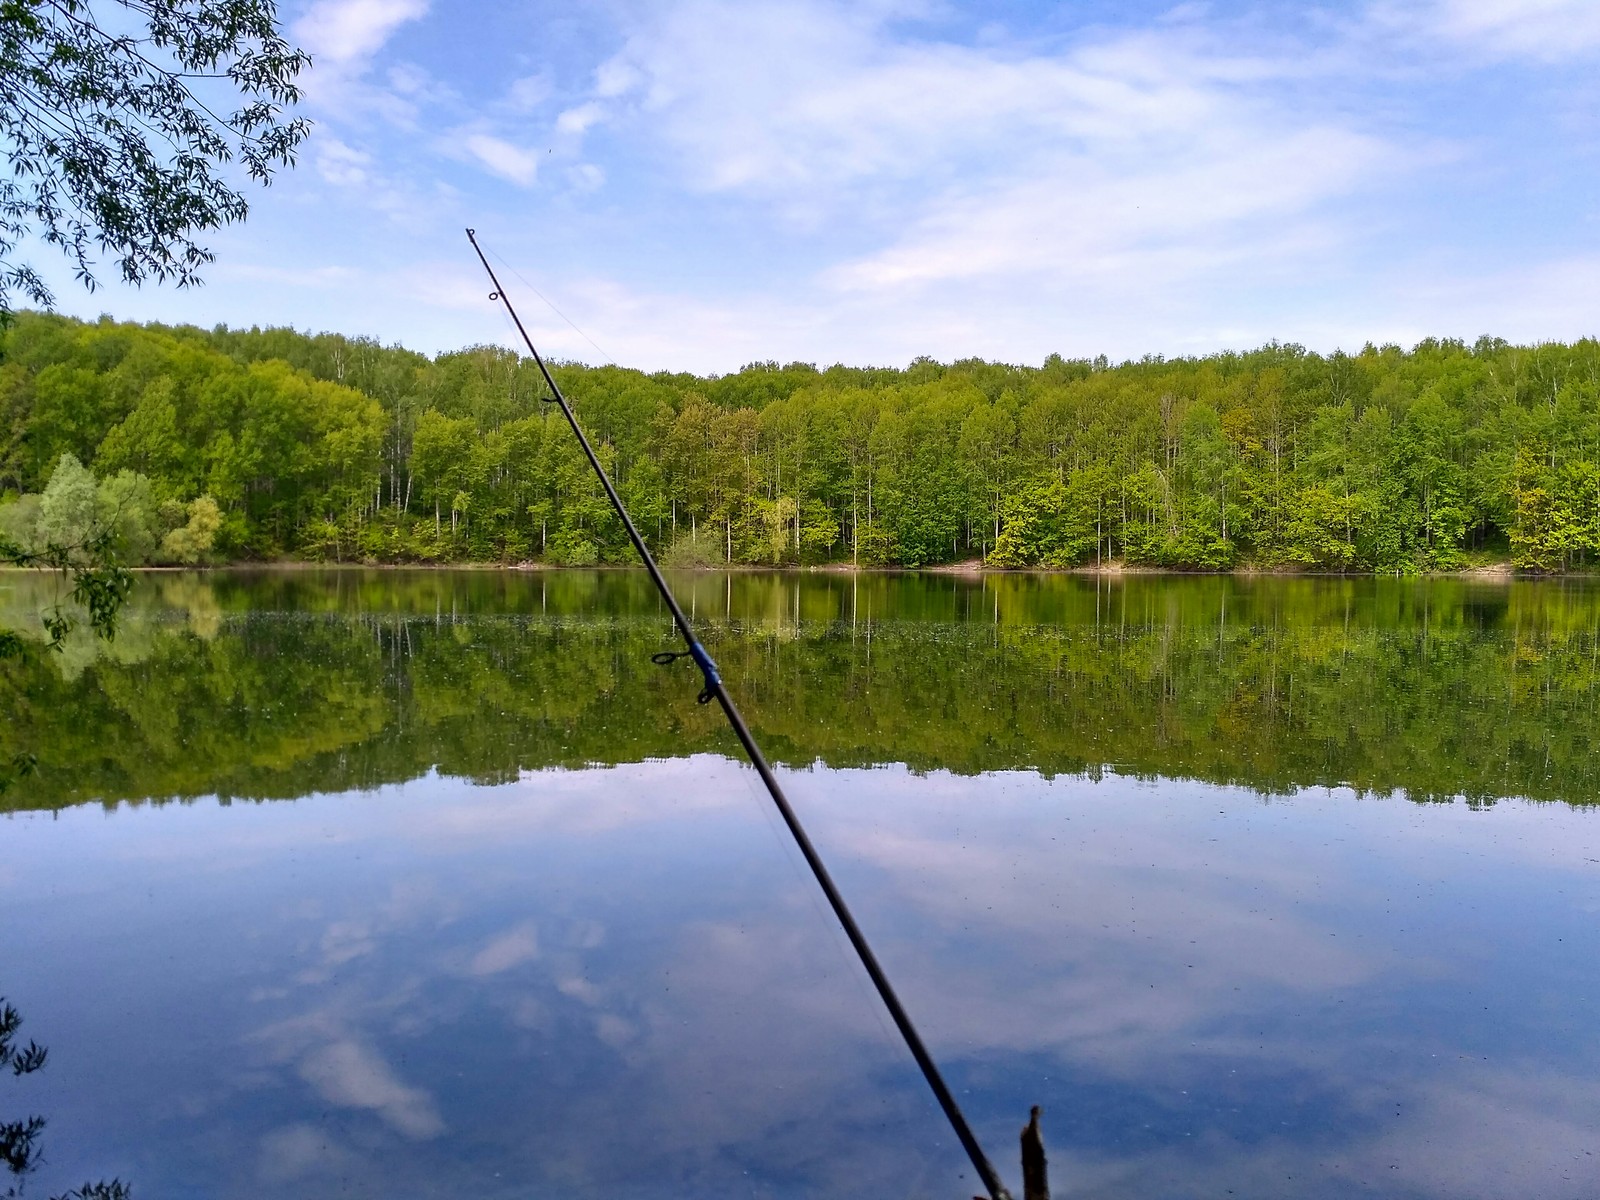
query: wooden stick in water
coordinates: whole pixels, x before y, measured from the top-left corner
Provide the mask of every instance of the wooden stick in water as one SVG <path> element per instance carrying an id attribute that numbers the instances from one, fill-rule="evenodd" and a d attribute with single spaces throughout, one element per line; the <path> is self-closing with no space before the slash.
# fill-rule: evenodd
<path id="1" fill-rule="evenodd" d="M 1046 1159 L 1039 1127 L 1040 1107 L 1036 1105 L 1031 1108 L 1030 1122 L 1021 1131 L 1021 1152 L 1023 1183 L 1023 1200 L 1050 1200 Z"/>
<path id="2" fill-rule="evenodd" d="M 1021 1159 L 1024 1191 L 1022 1200 L 1050 1200 L 1046 1158 L 1039 1125 L 1041 1107 L 1036 1105 L 1030 1109 L 1030 1121 L 1021 1131 Z M 983 1196 L 972 1200 L 986 1200 Z"/>

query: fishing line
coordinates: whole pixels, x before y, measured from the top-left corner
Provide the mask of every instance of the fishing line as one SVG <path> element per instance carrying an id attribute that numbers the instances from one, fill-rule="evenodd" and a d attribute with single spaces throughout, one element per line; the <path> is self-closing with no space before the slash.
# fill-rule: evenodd
<path id="1" fill-rule="evenodd" d="M 686 657 L 701 671 L 703 686 L 697 700 L 704 705 L 716 701 L 772 800 L 923 1075 L 992 1200 L 1012 1200 L 975 1137 L 965 1117 L 822 860 L 785 795 L 773 771 L 717 671 L 717 667 L 699 640 L 642 538 L 565 397 L 533 343 L 471 229 L 465 232 L 493 285 L 489 298 L 503 304 L 603 487 L 630 540 L 667 607 L 686 648 L 681 651 L 664 651 L 651 656 L 656 665 L 669 666 Z"/>
<path id="2" fill-rule="evenodd" d="M 883 1046 L 895 1053 L 904 1044 L 890 1024 L 882 1004 L 874 1002 L 875 996 L 864 973 L 857 970 L 859 962 L 842 937 L 838 922 L 830 918 L 817 891 L 806 884 L 813 880 L 796 851 L 793 839 L 787 836 L 770 804 L 761 802 L 764 798 L 755 785 L 755 776 L 744 776 L 742 769 L 739 774 L 777 842 L 782 848 L 785 859 L 819 921 L 819 928 L 826 930 L 833 950 L 843 967 L 843 973 L 863 1002 L 865 1011 L 871 1013 Z M 926 1112 L 922 1102 L 905 1089 L 897 1087 L 889 1090 L 890 1100 L 885 1103 L 883 1120 L 886 1128 L 890 1121 L 888 1111 L 891 1105 L 905 1129 L 913 1129 Z M 915 1157 L 921 1168 L 919 1181 L 926 1182 L 933 1169 L 933 1156 L 922 1154 Z M 907 1187 L 907 1195 L 919 1194 L 918 1187 Z"/>
<path id="3" fill-rule="evenodd" d="M 556 306 L 510 264 L 494 251 L 489 251 L 498 262 L 508 270 L 560 318 L 591 345 L 611 366 L 617 366 L 616 361 L 581 328 Z"/>
<path id="4" fill-rule="evenodd" d="M 758 784 L 758 776 L 745 776 L 740 769 L 738 779 L 780 849 L 784 862 L 801 886 L 800 892 L 818 919 L 818 928 L 826 931 L 832 948 L 844 966 L 844 975 L 857 990 L 865 1005 L 864 1011 L 871 1013 L 885 1046 L 898 1047 L 902 1042 L 888 1022 L 882 1005 L 874 1002 L 874 995 L 865 978 L 853 968 L 860 964 L 841 936 L 841 929 L 822 903 L 823 898 L 809 885 L 814 879 L 798 853 L 793 837 L 788 836 L 771 804 Z M 902 1115 L 910 1126 L 908 1096 L 896 1089 L 894 1094 L 900 1098 Z M 730 612 L 726 619 L 731 633 L 737 629 L 737 620 Z"/>

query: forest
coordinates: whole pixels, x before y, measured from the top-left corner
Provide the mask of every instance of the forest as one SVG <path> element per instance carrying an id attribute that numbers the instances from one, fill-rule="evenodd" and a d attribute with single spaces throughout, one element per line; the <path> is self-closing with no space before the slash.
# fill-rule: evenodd
<path id="1" fill-rule="evenodd" d="M 1173 360 L 1048 359 L 1038 367 L 920 358 L 902 369 L 758 363 L 712 378 L 566 363 L 553 368 L 646 538 L 665 563 L 682 566 L 823 564 L 914 567 L 980 559 L 994 567 L 1068 567 L 1116 562 L 1196 571 L 1246 567 L 1411 574 L 1506 560 L 1529 572 L 1590 568 L 1600 556 L 1600 341 L 1520 347 L 1487 337 L 1321 355 L 1292 344 Z M 490 345 L 429 357 L 371 340 L 282 329 L 169 327 L 21 312 L 0 335 L 0 537 L 19 547 L 89 545 L 123 565 L 294 560 L 384 563 L 536 562 L 581 566 L 630 560 L 626 539 L 530 360 Z"/>

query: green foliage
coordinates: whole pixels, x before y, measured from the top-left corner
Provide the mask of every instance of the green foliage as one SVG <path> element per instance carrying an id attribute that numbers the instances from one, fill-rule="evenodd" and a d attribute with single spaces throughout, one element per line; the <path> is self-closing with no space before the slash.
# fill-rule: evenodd
<path id="1" fill-rule="evenodd" d="M 99 534 L 98 491 L 94 477 L 71 453 L 63 453 L 40 500 L 37 526 L 33 535 L 37 546 L 56 545 L 80 554 Z"/>
<path id="2" fill-rule="evenodd" d="M 96 256 L 109 254 L 125 282 L 153 280 L 192 284 L 213 255 L 194 240 L 196 234 L 243 218 L 248 206 L 230 177 L 237 163 L 251 179 L 266 184 L 277 166 L 290 164 L 308 125 L 281 119 L 281 109 L 300 98 L 293 80 L 309 59 L 282 40 L 272 0 L 145 0 L 113 6 L 114 18 L 103 28 L 100 13 L 86 3 L 9 0 L 0 6 L 0 136 L 9 170 L 0 185 L 0 316 L 9 312 L 8 294 L 20 290 L 32 303 L 51 305 L 50 291 L 33 267 L 10 257 L 29 235 L 63 250 L 80 281 L 93 288 Z M 58 438 L 83 437 L 73 395 Z M 44 448 L 46 458 L 87 448 L 59 441 Z M 240 104 L 230 112 L 222 105 L 232 97 Z M 83 381 L 67 380 L 68 393 Z"/>
<path id="3" fill-rule="evenodd" d="M 148 562 L 156 550 L 160 515 L 148 477 L 123 468 L 113 476 L 100 482 L 96 491 L 95 520 L 97 529 L 103 532 L 107 547 L 107 556 L 113 561 L 129 564 Z"/>
<path id="4" fill-rule="evenodd" d="M 1053 359 L 1037 370 L 969 360 L 946 366 L 923 358 L 903 371 L 759 363 L 719 379 L 559 364 L 557 374 L 645 537 L 686 563 L 770 565 L 829 562 L 915 566 L 982 557 L 997 566 L 1054 568 L 1118 562 L 1210 571 L 1241 565 L 1411 575 L 1504 556 L 1533 571 L 1592 567 L 1600 557 L 1600 342 L 1520 347 L 1486 339 L 1472 347 L 1444 341 L 1321 356 L 1290 345 L 1198 359 L 1101 364 Z M 486 346 L 428 359 L 399 348 L 330 335 L 85 323 L 18 313 L 0 348 L 0 485 L 41 496 L 67 453 L 107 486 L 125 470 L 149 482 L 121 536 L 127 561 L 138 561 L 142 525 L 156 540 L 151 559 L 180 562 L 295 557 L 344 561 L 611 563 L 632 557 L 622 529 L 531 362 Z M 208 551 L 189 544 L 188 515 L 159 517 L 163 504 L 210 496 L 219 513 Z M 26 500 L 0 526 L 12 531 L 43 518 Z M 64 499 L 50 520 L 71 520 Z"/>
<path id="5" fill-rule="evenodd" d="M 711 544 L 709 540 L 703 542 L 691 533 L 685 533 L 658 555 L 658 560 L 662 566 L 680 569 L 708 569 L 722 566 L 722 557 Z"/>
<path id="6" fill-rule="evenodd" d="M 548 555 L 551 561 L 557 565 L 578 567 L 595 565 L 599 560 L 599 549 L 594 542 L 585 537 L 578 530 L 564 529 L 551 538 L 548 548 Z"/>
<path id="7" fill-rule="evenodd" d="M 70 453 L 62 455 L 42 495 L 25 494 L 0 507 L 0 534 L 17 552 L 0 556 L 21 565 L 64 565 L 81 569 L 99 565 L 139 566 L 152 563 L 191 565 L 203 562 L 215 544 L 223 519 L 221 509 L 209 495 L 185 503 L 170 498 L 157 503 L 155 487 L 145 475 L 125 469 L 100 481 Z M 28 563 L 19 555 L 40 560 Z"/>
<path id="8" fill-rule="evenodd" d="M 165 562 L 186 565 L 200 563 L 211 549 L 221 525 L 221 513 L 215 501 L 210 496 L 202 496 L 190 502 L 183 511 L 187 520 L 185 524 L 170 529 L 163 537 L 160 548 L 160 559 Z"/>

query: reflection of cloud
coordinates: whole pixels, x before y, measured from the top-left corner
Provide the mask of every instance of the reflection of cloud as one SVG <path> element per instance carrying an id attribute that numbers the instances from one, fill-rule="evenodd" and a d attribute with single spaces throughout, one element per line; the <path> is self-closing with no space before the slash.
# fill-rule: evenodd
<path id="1" fill-rule="evenodd" d="M 326 1131 L 302 1122 L 272 1131 L 261 1139 L 259 1174 L 262 1180 L 269 1183 L 281 1183 L 312 1176 L 326 1178 L 342 1174 L 348 1176 L 360 1170 L 362 1165 L 357 1156 L 341 1146 Z"/>
<path id="2" fill-rule="evenodd" d="M 432 1097 L 424 1090 L 406 1085 L 397 1077 L 391 1067 L 369 1048 L 351 1040 L 342 1040 L 315 1051 L 300 1063 L 299 1073 L 329 1104 L 373 1110 L 394 1128 L 411 1138 L 422 1139 L 434 1137 L 443 1132 L 444 1126 Z"/>
<path id="3" fill-rule="evenodd" d="M 1049 783 L 1029 773 L 1006 773 L 974 779 L 883 770 L 792 773 L 789 785 L 826 847 L 844 852 L 853 874 L 865 863 L 888 878 L 876 886 L 880 904 L 907 905 L 946 941 L 922 938 L 891 950 L 902 986 L 924 998 L 918 1010 L 941 1036 L 974 1048 L 1037 1051 L 1046 1045 L 1119 1071 L 1141 1070 L 1166 1038 L 1240 1005 L 1239 988 L 1316 995 L 1364 983 L 1388 963 L 1387 955 L 1348 946 L 1300 910 L 1313 881 L 1306 864 L 1286 855 L 1264 855 L 1260 842 L 1225 829 L 1228 819 L 1210 805 L 1158 802 L 1141 784 L 1110 777 L 1096 785 L 1068 779 Z M 906 811 L 915 803 L 917 820 L 867 823 L 859 819 L 867 795 Z M 1006 960 L 1005 972 L 959 969 L 973 957 L 975 941 Z"/>
<path id="4" fill-rule="evenodd" d="M 569 975 L 556 980 L 556 987 L 561 994 L 590 1006 L 598 1005 L 603 997 L 601 991 L 591 980 L 575 975 Z"/>
<path id="5" fill-rule="evenodd" d="M 596 1019 L 595 1027 L 598 1040 L 614 1048 L 620 1048 L 634 1039 L 638 1032 L 633 1023 L 614 1014 L 601 1014 Z"/>
<path id="6" fill-rule="evenodd" d="M 814 890 L 748 800 L 748 772 L 712 759 L 537 775 L 494 789 L 434 777 L 377 794 L 312 797 L 296 805 L 129 813 L 100 861 L 133 864 L 107 876 L 106 920 L 118 930 L 127 880 L 181 876 L 192 889 L 172 901 L 208 912 L 213 898 L 278 886 L 270 924 L 284 932 L 243 948 L 250 964 L 204 1004 L 232 1009 L 253 983 L 263 1029 L 236 1060 L 205 1067 L 232 1087 L 241 1123 L 200 1122 L 264 1194 L 331 1195 L 342 1177 L 385 1195 L 446 1178 L 463 1194 L 492 1193 L 491 1172 L 515 1172 L 535 1194 L 955 1195 L 958 1151 Z M 1453 978 L 1428 975 L 1383 933 L 1417 879 L 1444 905 L 1449 881 L 1476 881 L 1529 849 L 1587 836 L 1592 815 L 1517 805 L 1481 814 L 1315 794 L 1270 804 L 1236 789 L 1000 774 L 966 778 L 893 770 L 784 772 L 785 783 L 934 1051 L 1006 1167 L 1028 1102 L 1043 1102 L 1059 1181 L 1076 1196 L 1283 1194 L 1327 1200 L 1361 1190 L 1430 1198 L 1585 1194 L 1579 1118 L 1597 1108 L 1597 1086 L 1576 1078 L 1593 1057 L 1580 1041 L 1572 1065 L 1552 1061 L 1567 1035 L 1538 1011 L 1495 1011 L 1497 1042 L 1528 1056 L 1494 1072 L 1453 1052 L 1477 1033 L 1478 1010 L 1451 1009 Z M 51 894 L 38 880 L 65 875 L 62 857 L 13 856 L 6 864 L 18 898 Z M 146 933 L 138 954 L 164 960 L 189 934 L 178 921 Z M 139 1003 L 153 995 L 144 963 L 108 974 Z M 42 840 L 100 817 L 73 813 L 30 827 Z M 1475 940 L 1502 935 L 1461 906 L 1456 918 Z M 303 965 L 337 969 L 313 986 L 283 987 Z M 305 888 L 309 848 L 338 847 L 314 863 L 323 887 Z M 140 852 L 146 841 L 182 856 L 183 871 Z M 471 1161 L 449 1139 L 471 1113 Z M 494 1105 L 468 1109 L 464 1090 L 494 1096 Z M 1460 946 L 1409 943 L 1442 960 Z M 186 869 L 218 859 L 222 846 L 232 871 Z M 1569 881 L 1565 857 L 1546 875 L 1525 878 Z M 1396 1008 L 1429 1023 L 1419 1034 Z"/>
<path id="7" fill-rule="evenodd" d="M 469 974 L 481 977 L 495 975 L 538 958 L 539 953 L 536 930 L 533 924 L 529 922 L 493 939 L 473 956 L 468 965 Z"/>
<path id="8" fill-rule="evenodd" d="M 1390 1132 L 1346 1155 L 1336 1171 L 1353 1181 L 1384 1180 L 1391 1188 L 1413 1187 L 1419 1194 L 1461 1200 L 1496 1200 L 1510 1196 L 1591 1196 L 1600 1194 L 1600 1156 L 1596 1156 L 1593 1114 L 1600 1110 L 1600 1081 L 1552 1076 L 1535 1067 L 1528 1071 L 1484 1071 L 1459 1080 L 1426 1085 L 1404 1094 L 1403 1109 Z"/>
<path id="9" fill-rule="evenodd" d="M 1551 806 L 1507 799 L 1486 810 L 1474 810 L 1458 800 L 1450 805 L 1431 805 L 1421 811 L 1407 801 L 1396 799 L 1392 803 L 1413 819 L 1371 821 L 1382 826 L 1381 836 L 1373 838 L 1373 853 L 1416 870 L 1430 863 L 1445 867 L 1467 854 L 1481 852 L 1486 833 L 1493 828 L 1495 852 L 1502 860 L 1542 870 L 1560 869 L 1593 879 L 1595 866 L 1600 860 L 1600 813 L 1579 808 L 1571 813 L 1581 824 L 1550 820 Z M 1354 814 L 1357 797 L 1348 789 L 1334 789 L 1330 794 L 1349 803 Z"/>
<path id="10" fill-rule="evenodd" d="M 453 782 L 448 800 L 418 811 L 399 833 L 431 848 L 499 836 L 524 838 L 553 833 L 595 836 L 642 824 L 681 822 L 687 814 L 713 812 L 747 802 L 750 772 L 720 756 L 706 754 L 683 759 L 637 763 L 572 771 L 558 768 L 527 772 L 516 785 L 518 801 L 509 804 L 506 793 Z"/>
<path id="11" fill-rule="evenodd" d="M 328 966 L 342 965 L 355 958 L 371 953 L 375 946 L 368 923 L 355 921 L 334 922 L 325 932 L 322 941 L 323 963 Z"/>
<path id="12" fill-rule="evenodd" d="M 1375 1119 L 1361 1130 L 1333 1129 L 1315 1170 L 1308 1170 L 1304 1131 L 1267 1128 L 1244 1140 L 1205 1130 L 1179 1144 L 1159 1145 L 1136 1157 L 1075 1148 L 1052 1154 L 1052 1174 L 1074 1182 L 1073 1196 L 1094 1200 L 1140 1195 L 1313 1197 L 1339 1200 L 1352 1195 L 1407 1196 L 1425 1200 L 1502 1200 L 1507 1197 L 1585 1197 L 1600 1194 L 1600 1165 L 1592 1151 L 1592 1123 L 1570 1115 L 1592 1113 L 1600 1099 L 1600 1084 L 1535 1070 L 1525 1075 L 1508 1072 L 1471 1074 L 1420 1085 L 1407 1076 L 1379 1097 L 1368 1097 Z"/>

